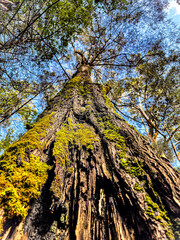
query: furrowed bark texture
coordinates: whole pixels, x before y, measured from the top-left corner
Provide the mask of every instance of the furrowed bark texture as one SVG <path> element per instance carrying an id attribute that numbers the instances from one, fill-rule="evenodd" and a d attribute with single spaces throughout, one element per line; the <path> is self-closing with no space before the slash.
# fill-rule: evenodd
<path id="1" fill-rule="evenodd" d="M 175 239 L 173 232 L 178 231 L 177 226 L 178 216 L 180 216 L 180 193 L 179 189 L 180 183 L 179 173 L 175 171 L 166 159 L 158 157 L 143 137 L 114 111 L 109 102 L 101 85 L 92 83 L 89 79 L 87 72 L 82 71 L 69 81 L 59 95 L 52 100 L 42 116 L 54 112 L 53 122 L 46 132 L 46 137 L 41 141 L 45 142 L 44 150 L 35 150 L 34 154 L 41 156 L 42 160 L 53 166 L 49 172 L 49 176 L 39 199 L 34 202 L 25 221 L 10 228 L 4 234 L 2 239 L 24 239 L 39 240 L 43 239 L 88 240 L 158 240 Z M 6 229 L 13 224 L 7 222 Z M 61 150 L 66 151 L 66 156 L 63 155 Z M 68 139 L 66 145 L 64 137 Z"/>

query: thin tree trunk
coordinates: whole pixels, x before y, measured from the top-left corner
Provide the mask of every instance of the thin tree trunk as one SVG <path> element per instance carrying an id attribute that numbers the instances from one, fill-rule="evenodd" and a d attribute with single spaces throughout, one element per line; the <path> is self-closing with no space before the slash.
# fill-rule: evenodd
<path id="1" fill-rule="evenodd" d="M 52 126 L 47 129 L 46 137 L 41 141 L 45 142 L 43 151 L 33 151 L 44 160 L 53 166 L 39 199 L 34 202 L 25 221 L 21 226 L 24 232 L 19 238 L 17 233 L 18 225 L 15 231 L 11 230 L 7 239 L 33 239 L 40 240 L 44 239 L 87 240 L 158 240 L 175 239 L 173 226 L 177 229 L 177 219 L 180 214 L 180 182 L 179 173 L 173 169 L 171 165 L 166 159 L 158 157 L 153 151 L 147 141 L 131 126 L 115 112 L 104 92 L 103 87 L 99 84 L 90 83 L 90 66 L 82 66 L 79 70 L 56 97 L 52 101 L 41 117 L 54 111 Z"/>

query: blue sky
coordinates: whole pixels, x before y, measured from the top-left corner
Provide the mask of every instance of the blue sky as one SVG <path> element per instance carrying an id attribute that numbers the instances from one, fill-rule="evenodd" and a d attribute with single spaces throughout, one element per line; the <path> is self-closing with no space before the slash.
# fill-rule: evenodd
<path id="1" fill-rule="evenodd" d="M 180 0 L 170 0 L 169 5 L 167 10 L 168 12 L 168 17 L 171 19 L 178 25 L 180 24 Z"/>

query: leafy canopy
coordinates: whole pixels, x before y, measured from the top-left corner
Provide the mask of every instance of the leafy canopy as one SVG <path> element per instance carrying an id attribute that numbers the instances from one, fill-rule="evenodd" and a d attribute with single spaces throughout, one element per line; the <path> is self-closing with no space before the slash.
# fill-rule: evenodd
<path id="1" fill-rule="evenodd" d="M 92 68 L 92 75 L 95 80 L 103 83 L 108 81 L 112 88 L 111 96 L 114 101 L 119 111 L 123 107 L 129 107 L 125 114 L 130 113 L 132 118 L 144 124 L 147 129 L 147 135 L 150 140 L 162 137 L 170 142 L 177 134 L 178 127 L 176 123 L 178 118 L 173 116 L 172 109 L 176 109 L 178 95 L 176 85 L 177 81 L 171 81 L 178 73 L 176 60 L 170 59 L 177 54 L 167 51 L 167 43 L 172 51 L 176 48 L 176 28 L 165 19 L 165 10 L 168 4 L 168 0 L 156 1 L 120 1 L 116 0 L 108 1 L 28 1 L 22 0 L 13 11 L 0 12 L 2 21 L 1 42 L 0 46 L 2 63 L 0 68 L 2 79 L 1 85 L 5 83 L 1 94 L 2 98 L 1 106 L 2 110 L 0 114 L 1 123 L 11 123 L 13 116 L 21 116 L 26 126 L 30 124 L 39 110 L 34 107 L 36 97 L 43 97 L 45 105 L 60 89 L 64 81 L 68 80 L 81 63 L 81 56 L 84 55 Z M 145 91 L 148 102 L 144 103 L 143 96 Z M 171 110 L 172 101 L 174 105 Z M 12 132 L 10 127 L 8 133 Z M 123 96 L 128 96 L 127 100 Z"/>

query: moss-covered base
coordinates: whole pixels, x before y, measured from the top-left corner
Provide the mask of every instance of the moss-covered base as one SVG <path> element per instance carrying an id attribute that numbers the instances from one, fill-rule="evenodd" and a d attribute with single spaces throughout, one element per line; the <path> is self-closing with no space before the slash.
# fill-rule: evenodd
<path id="1" fill-rule="evenodd" d="M 48 176 L 47 172 L 50 168 L 46 163 L 41 161 L 41 157 L 34 155 L 33 150 L 42 150 L 45 144 L 42 140 L 46 135 L 46 131 L 48 127 L 49 129 L 52 122 L 54 112 L 48 115 L 47 115 L 36 123 L 34 124 L 33 128 L 26 133 L 17 141 L 12 144 L 4 153 L 0 158 L 0 206 L 3 210 L 6 217 L 11 218 L 15 216 L 19 218 L 25 219 L 28 213 L 32 199 L 38 198 L 40 196 L 41 190 L 46 181 Z"/>

